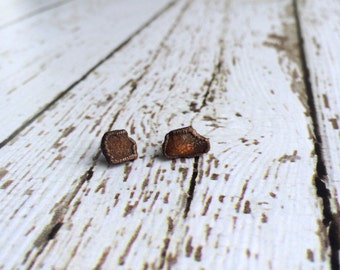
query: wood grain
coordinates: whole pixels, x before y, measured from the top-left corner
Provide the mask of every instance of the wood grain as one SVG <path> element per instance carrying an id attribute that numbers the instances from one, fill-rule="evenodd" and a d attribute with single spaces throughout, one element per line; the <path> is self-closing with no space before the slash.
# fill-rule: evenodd
<path id="1" fill-rule="evenodd" d="M 75 269 L 269 269 L 326 269 L 330 264 L 330 250 L 323 220 L 321 199 L 317 197 L 314 183 L 316 162 L 311 120 L 303 80 L 292 1 L 207 1 L 179 1 L 92 72 L 10 142 L 0 150 L 0 208 L 1 216 L 0 267 Z M 199 158 L 168 160 L 161 156 L 161 144 L 168 130 L 193 125 L 199 133 L 211 140 L 211 151 Z M 99 150 L 101 136 L 108 130 L 125 128 L 138 145 L 139 158 L 133 162 L 115 166 L 108 166 Z"/>
<path id="2" fill-rule="evenodd" d="M 23 21 L 0 30 L 0 54 L 2 58 L 0 77 L 0 121 L 5 127 L 0 130 L 0 143 L 21 130 L 23 125 L 28 125 L 45 108 L 52 106 L 54 102 L 86 77 L 88 72 L 103 61 L 109 55 L 116 50 L 137 31 L 171 1 L 167 0 L 138 1 L 134 0 L 125 1 L 119 0 L 112 1 L 107 0 L 99 1 L 73 1 L 60 6 Z"/>

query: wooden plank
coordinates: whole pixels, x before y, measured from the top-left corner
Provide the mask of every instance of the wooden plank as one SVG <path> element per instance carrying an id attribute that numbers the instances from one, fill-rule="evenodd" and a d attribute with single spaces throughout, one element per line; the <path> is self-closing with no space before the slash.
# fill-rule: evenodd
<path id="1" fill-rule="evenodd" d="M 322 141 L 321 148 L 323 154 L 323 158 L 327 169 L 327 176 L 323 179 L 331 193 L 332 197 L 332 212 L 339 212 L 340 207 L 338 200 L 338 195 L 340 191 L 340 133 L 339 129 L 340 123 L 340 86 L 338 73 L 340 69 L 339 49 L 340 45 L 340 5 L 339 1 L 315 1 L 308 0 L 304 1 L 299 1 L 298 4 L 307 63 L 310 74 L 310 81 L 315 104 L 320 133 Z M 320 172 L 320 177 L 324 177 L 323 172 Z"/>
<path id="2" fill-rule="evenodd" d="M 0 29 L 11 25 L 19 22 L 23 20 L 27 19 L 40 13 L 59 6 L 64 4 L 71 0 L 40 0 L 30 1 L 12 0 L 0 1 Z"/>
<path id="3" fill-rule="evenodd" d="M 6 128 L 0 129 L 0 143 L 16 131 L 20 131 L 22 125 L 31 119 L 47 106 L 51 106 L 54 99 L 63 94 L 84 78 L 87 72 L 116 49 L 137 31 L 153 16 L 168 4 L 169 0 L 138 1 L 134 0 L 125 1 L 121 0 L 104 0 L 100 1 L 73 1 L 6 28 L 0 30 L 0 52 L 2 59 L 0 78 L 1 89 L 0 94 L 0 121 Z M 27 102 L 22 102 L 23 98 Z"/>
<path id="4" fill-rule="evenodd" d="M 8 268 L 18 266 L 18 261 L 23 267 L 80 268 L 133 268 L 272 269 L 323 269 L 329 267 L 329 252 L 320 201 L 317 197 L 314 184 L 316 158 L 314 152 L 311 119 L 306 115 L 307 105 L 297 46 L 296 26 L 290 1 L 216 1 L 193 1 L 188 5 L 181 1 L 95 70 L 52 108 L 44 113 L 12 142 L 1 149 L 0 161 L 4 166 L 1 175 L 0 210 L 4 220 L 0 224 L 2 234 L 0 262 L 5 262 Z M 192 124 L 201 134 L 210 138 L 212 145 L 210 153 L 197 159 L 166 160 L 160 156 L 160 149 L 165 133 L 172 129 Z M 139 158 L 135 162 L 109 168 L 98 150 L 101 136 L 106 130 L 125 128 L 138 143 Z"/>
<path id="5" fill-rule="evenodd" d="M 131 77 L 136 80 L 146 72 L 147 68 L 155 59 L 155 54 L 161 45 L 162 41 L 175 23 L 183 4 L 180 3 L 153 24 L 146 31 L 139 34 L 137 38 L 131 40 L 127 49 L 115 55 L 108 64 L 93 72 L 88 78 L 95 84 L 81 83 L 58 103 L 54 109 L 47 111 L 15 140 L 1 149 L 0 162 L 1 166 L 0 212 L 2 216 L 0 226 L 2 231 L 0 245 L 0 268 L 6 263 L 6 268 L 16 267 L 21 264 L 28 266 L 34 262 L 40 251 L 48 242 L 48 236 L 55 226 L 62 221 L 68 208 L 73 208 L 74 196 L 83 190 L 87 183 L 86 173 L 93 164 L 93 158 L 97 153 L 102 133 L 108 128 L 128 101 L 135 87 L 134 80 L 128 81 Z M 17 150 L 21 148 L 23 152 L 15 156 Z M 106 167 L 103 162 L 99 161 L 100 166 Z M 40 145 L 43 137 L 45 146 Z M 131 167 L 128 163 L 126 171 Z M 33 160 L 33 156 L 40 158 Z M 145 44 L 141 50 L 141 44 Z"/>

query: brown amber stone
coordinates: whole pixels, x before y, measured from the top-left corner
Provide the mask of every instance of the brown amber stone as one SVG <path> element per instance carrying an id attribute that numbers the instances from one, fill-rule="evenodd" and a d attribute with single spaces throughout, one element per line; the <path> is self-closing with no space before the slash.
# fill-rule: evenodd
<path id="1" fill-rule="evenodd" d="M 117 164 L 136 159 L 138 156 L 136 143 L 132 138 L 128 137 L 128 133 L 124 130 L 113 130 L 115 131 L 106 132 L 103 136 L 101 143 L 101 149 L 106 159 L 109 164 Z"/>
<path id="2" fill-rule="evenodd" d="M 189 127 L 182 128 L 171 131 L 166 135 L 163 145 L 163 153 L 165 157 L 170 158 L 191 157 L 195 157 L 208 152 L 210 150 L 210 146 L 209 139 L 206 138 L 197 133 L 190 125 Z"/>

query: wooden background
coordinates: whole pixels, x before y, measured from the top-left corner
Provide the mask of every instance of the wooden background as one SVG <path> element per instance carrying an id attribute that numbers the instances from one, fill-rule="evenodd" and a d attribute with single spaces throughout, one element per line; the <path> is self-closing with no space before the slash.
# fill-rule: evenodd
<path id="1" fill-rule="evenodd" d="M 340 144 L 339 140 L 340 88 L 340 2 L 336 0 L 228 0 L 96 0 L 34 1 L 6 0 L 0 4 L 0 269 L 339 269 L 339 234 Z M 197 158 L 168 160 L 161 155 L 161 147 L 165 134 L 171 130 L 190 125 L 211 141 L 211 152 Z M 138 145 L 139 158 L 135 161 L 109 167 L 99 149 L 102 134 L 112 129 L 126 129 Z"/>

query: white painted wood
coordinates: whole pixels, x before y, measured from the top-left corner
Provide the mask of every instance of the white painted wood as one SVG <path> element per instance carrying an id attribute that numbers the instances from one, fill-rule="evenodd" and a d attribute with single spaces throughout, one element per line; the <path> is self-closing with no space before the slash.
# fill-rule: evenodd
<path id="1" fill-rule="evenodd" d="M 303 87 L 291 1 L 216 1 L 180 1 L 106 61 L 0 151 L 1 176 L 0 183 L 0 208 L 1 216 L 0 267 L 19 267 L 69 269 L 159 269 L 326 269 L 330 266 L 326 234 L 322 222 L 322 209 L 314 187 L 315 161 L 310 119 L 306 114 L 306 98 Z M 194 159 L 165 160 L 161 155 L 160 150 L 164 136 L 169 130 L 191 124 L 211 141 L 211 151 L 198 159 L 196 184 L 190 209 L 184 218 L 191 178 L 195 173 Z M 107 130 L 126 128 L 138 144 L 139 158 L 131 163 L 108 167 L 103 157 L 97 155 L 102 134 Z M 62 225 L 56 235 L 50 234 L 58 224 Z"/>
<path id="2" fill-rule="evenodd" d="M 0 262 L 10 268 L 22 263 L 30 250 L 33 250 L 24 265 L 28 266 L 40 250 L 34 246 L 43 246 L 45 241 L 43 234 L 45 228 L 45 236 L 47 236 L 51 219 L 55 215 L 53 223 L 59 222 L 65 213 L 77 191 L 81 192 L 79 178 L 91 167 L 103 133 L 129 100 L 129 94 L 133 86 L 133 81 L 127 81 L 131 78 L 137 79 L 154 60 L 154 55 L 159 48 L 162 41 L 175 23 L 183 3 L 168 13 L 130 43 L 127 49 L 115 56 L 108 65 L 103 65 L 100 70 L 93 72 L 90 77 L 93 84 L 82 83 L 57 104 L 57 110 L 48 111 L 29 127 L 15 140 L 1 149 L 0 161 L 1 167 L 0 211 L 2 217 L 0 227 L 7 232 L 1 233 L 0 250 Z M 23 152 L 15 157 L 17 150 L 21 148 Z M 101 160 L 100 165 L 103 169 L 107 167 Z M 46 143 L 47 147 L 41 145 L 42 140 Z M 139 49 L 144 42 L 143 50 Z M 127 163 L 126 168 L 131 166 Z"/>
<path id="3" fill-rule="evenodd" d="M 169 0 L 151 0 L 146 1 L 132 0 L 110 0 L 92 1 L 73 1 L 54 9 L 50 10 L 11 26 L 0 30 L 0 53 L 1 57 L 0 76 L 0 121 L 6 128 L 0 129 L 0 142 L 5 139 L 56 97 L 83 77 L 85 73 L 93 67 L 127 39 L 154 15 L 168 4 Z"/>
<path id="4" fill-rule="evenodd" d="M 6 0 L 0 2 L 0 28 L 4 28 L 36 15 L 37 14 L 56 7 L 70 1 L 71 0 L 36 0 L 32 1 L 12 0 Z"/>
<path id="5" fill-rule="evenodd" d="M 340 80 L 339 76 L 340 66 L 340 55 L 339 51 L 340 45 L 340 5 L 339 1 L 315 1 L 308 0 L 304 1 L 300 1 L 298 6 L 300 11 L 301 25 L 303 31 L 304 45 L 306 53 L 307 62 L 310 73 L 310 80 L 313 91 L 320 131 L 322 139 L 322 149 L 327 169 L 328 176 L 325 180 L 329 185 L 335 207 L 334 211 L 339 208 L 337 198 L 340 191 L 340 133 L 339 129 L 340 125 Z"/>

